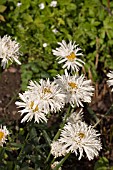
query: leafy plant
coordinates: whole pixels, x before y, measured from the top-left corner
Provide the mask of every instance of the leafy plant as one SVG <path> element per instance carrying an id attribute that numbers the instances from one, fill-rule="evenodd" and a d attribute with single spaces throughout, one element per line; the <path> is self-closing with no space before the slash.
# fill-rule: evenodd
<path id="1" fill-rule="evenodd" d="M 27 64 L 26 61 L 32 64 L 32 61 L 38 63 L 47 70 L 53 70 L 52 72 L 57 72 L 58 66 L 54 68 L 55 62 L 54 64 L 55 59 L 51 52 L 57 41 L 61 41 L 62 39 L 69 40 L 74 40 L 78 43 L 85 49 L 84 54 L 84 59 L 86 63 L 85 69 L 86 69 L 87 74 L 90 70 L 94 80 L 101 80 L 101 71 L 104 75 L 109 64 L 109 69 L 113 69 L 112 61 L 113 62 L 111 55 L 113 51 L 112 47 L 113 45 L 113 33 L 112 35 L 113 27 L 113 19 L 112 15 L 113 7 L 113 2 L 108 3 L 108 2 L 104 0 L 100 1 L 96 0 L 76 1 L 68 0 L 65 2 L 59 0 L 56 8 L 50 7 L 50 0 L 43 1 L 46 7 L 42 10 L 38 7 L 41 1 L 33 0 L 34 1 L 28 0 L 27 2 L 23 0 L 20 1 L 21 5 L 18 6 L 18 0 L 12 1 L 14 0 L 6 1 L 5 0 L 0 2 L 0 3 L 5 9 L 5 13 L 2 14 L 5 19 L 4 23 L 2 20 L 0 29 L 1 35 L 8 34 L 15 36 L 21 45 L 21 49 L 23 53 L 22 62 Z M 47 47 L 43 47 L 43 43 L 47 43 Z M 22 76 L 22 83 L 26 80 Z M 39 72 L 43 72 L 38 67 Z M 58 30 L 54 33 L 54 29 Z M 51 71 L 49 71 L 50 76 L 51 76 Z M 101 70 L 98 69 L 101 67 Z M 43 62 L 43 64 L 40 63 Z"/>
<path id="2" fill-rule="evenodd" d="M 63 69 L 56 61 L 56 57 L 52 55 L 52 50 L 58 46 L 57 42 L 61 42 L 63 39 L 67 41 L 73 40 L 82 47 L 84 56 L 82 56 L 82 60 L 86 63 L 84 67 L 80 72 L 84 71 L 87 77 L 91 77 L 94 82 L 101 81 L 109 69 L 113 69 L 113 60 L 112 56 L 113 50 L 113 2 L 102 0 L 65 0 L 58 0 L 56 7 L 50 7 L 51 0 L 43 0 L 44 8 L 42 9 L 38 6 L 43 2 L 40 0 L 19 0 L 0 0 L 0 36 L 8 34 L 14 37 L 21 45 L 21 63 L 22 61 L 21 70 L 21 78 L 22 82 L 21 87 L 22 91 L 25 91 L 29 81 L 34 80 L 38 81 L 40 79 L 50 78 L 50 80 L 57 75 L 63 73 Z M 30 170 L 34 169 L 39 170 L 43 169 L 50 170 L 50 165 L 54 160 L 52 155 L 48 154 L 50 150 L 50 144 L 55 135 L 56 140 L 57 138 L 57 130 L 59 136 L 60 131 L 63 127 L 65 122 L 65 117 L 62 124 L 61 116 L 63 117 L 67 111 L 65 107 L 63 113 L 48 114 L 48 118 L 49 120 L 47 124 L 36 124 L 32 121 L 23 125 L 19 124 L 17 129 L 11 126 L 10 131 L 13 135 L 9 139 L 7 147 L 0 148 L 0 169 L 3 170 L 8 167 L 11 170 Z M 94 170 L 106 170 L 110 168 L 108 159 L 105 157 L 101 157 L 95 164 Z M 87 109 L 95 118 L 92 122 L 97 121 L 97 118 L 94 113 Z M 110 139 L 112 142 L 112 129 L 111 127 L 110 135 Z M 61 160 L 60 165 L 65 161 L 65 158 Z M 72 162 L 72 156 L 68 161 Z M 74 160 L 76 164 L 78 160 Z M 60 126 L 60 130 L 58 130 Z"/>

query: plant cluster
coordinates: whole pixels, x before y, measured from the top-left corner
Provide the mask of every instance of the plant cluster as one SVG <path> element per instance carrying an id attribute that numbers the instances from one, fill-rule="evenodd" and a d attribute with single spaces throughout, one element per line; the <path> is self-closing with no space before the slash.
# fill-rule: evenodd
<path id="1" fill-rule="evenodd" d="M 95 129 L 99 122 L 99 121 L 91 125 L 84 121 L 83 114 L 83 108 L 87 106 L 86 104 L 90 103 L 95 90 L 92 84 L 92 80 L 101 80 L 101 75 L 102 73 L 108 76 L 107 84 L 112 88 L 113 84 L 113 73 L 111 70 L 108 74 L 108 68 L 113 69 L 111 54 L 112 54 L 113 36 L 112 32 L 113 24 L 113 19 L 112 15 L 113 3 L 108 1 L 102 0 L 103 1 L 94 0 L 90 2 L 89 0 L 83 1 L 76 0 L 58 1 L 45 0 L 41 1 L 33 0 L 23 1 L 4 0 L 0 2 L 0 35 L 0 53 L 1 67 L 6 68 L 14 61 L 21 66 L 22 92 L 19 93 L 19 97 L 15 103 L 18 108 L 21 115 L 21 123 L 17 133 L 7 129 L 5 125 L 1 125 L 0 132 L 0 148 L 1 170 L 4 170 L 4 167 L 16 170 L 34 170 L 32 169 L 43 170 L 63 170 L 63 165 L 67 159 L 72 158 L 71 155 L 75 156 L 77 161 L 83 158 L 88 159 L 89 161 L 99 157 L 99 154 L 102 149 L 101 134 Z M 95 170 L 97 170 L 101 167 L 106 168 L 108 167 L 108 162 L 106 158 L 102 157 L 95 165 Z M 49 122 L 52 118 L 57 120 L 53 120 L 52 125 L 49 125 Z M 77 42 L 83 47 L 84 51 L 82 50 L 76 42 Z M 9 156 L 12 155 L 10 162 L 9 160 Z M 87 56 L 82 54 L 87 52 Z M 11 38 L 11 36 L 16 38 Z"/>
<path id="2" fill-rule="evenodd" d="M 54 113 L 58 113 L 65 108 L 68 113 L 64 113 L 64 117 L 62 121 L 61 125 L 53 139 L 49 135 L 43 128 L 40 131 L 40 133 L 44 132 L 46 140 L 49 140 L 48 144 L 51 149 L 49 153 L 45 158 L 44 163 L 45 161 L 44 168 L 42 164 L 39 168 L 54 169 L 54 170 L 61 169 L 61 167 L 70 154 L 74 152 L 77 155 L 79 155 L 79 160 L 84 156 L 84 152 L 89 160 L 94 159 L 94 156 L 98 156 L 99 152 L 102 148 L 101 143 L 99 136 L 100 134 L 95 130 L 93 126 L 86 124 L 82 119 L 83 114 L 81 110 L 78 113 L 74 111 L 79 107 L 84 107 L 84 102 L 90 103 L 94 90 L 93 86 L 91 84 L 91 80 L 86 80 L 84 75 L 79 75 L 78 71 L 85 63 L 78 57 L 83 55 L 80 48 L 74 43 L 70 42 L 67 44 L 64 40 L 60 43 L 57 43 L 61 46 L 52 51 L 54 55 L 58 56 L 59 62 L 65 64 L 61 67 L 65 68 L 63 75 L 59 75 L 53 78 L 53 82 L 48 79 L 44 80 L 42 79 L 38 82 L 31 80 L 28 86 L 26 91 L 22 94 L 20 92 L 19 96 L 22 101 L 18 101 L 15 103 L 20 109 L 21 115 L 24 115 L 20 123 L 27 122 L 32 122 L 32 126 L 34 126 L 33 123 L 37 123 L 42 126 L 47 126 L 47 119 Z M 19 46 L 16 42 L 11 40 L 10 36 L 4 36 L 1 40 L 1 59 L 2 57 L 1 65 L 4 69 L 9 60 L 14 60 L 20 64 L 19 60 L 15 59 L 15 50 L 17 55 L 19 52 Z M 4 127 L 0 129 L 0 141 L 2 147 L 5 142 L 9 133 L 5 125 Z M 110 87 L 113 82 L 113 73 L 111 72 L 107 74 L 109 78 L 108 83 Z M 20 153 L 24 152 L 23 151 L 26 146 L 26 143 L 29 139 L 29 131 L 25 142 L 21 149 Z M 56 157 L 64 156 L 60 162 L 56 161 Z M 51 154 L 54 156 L 53 161 L 49 163 Z M 40 148 L 40 154 L 47 155 Z M 19 153 L 18 159 L 23 162 L 20 154 Z M 17 168 L 18 160 L 15 165 L 16 170 Z M 40 136 L 36 131 L 36 137 Z M 38 142 L 35 140 L 36 144 L 38 147 Z M 36 139 L 34 136 L 32 140 Z M 40 160 L 42 159 L 40 156 Z"/>
<path id="3" fill-rule="evenodd" d="M 113 33 L 112 35 L 113 27 L 113 2 L 108 0 L 85 0 L 72 0 L 62 1 L 60 0 L 56 1 L 52 4 L 52 0 L 45 0 L 41 1 L 33 0 L 34 1 L 29 0 L 25 1 L 25 0 L 16 1 L 10 0 L 2 0 L 0 3 L 0 10 L 1 14 L 0 31 L 1 36 L 8 34 L 15 37 L 21 45 L 21 49 L 24 55 L 22 59 L 26 64 L 21 66 L 22 74 L 22 89 L 25 90 L 29 80 L 31 79 L 38 80 L 42 78 L 52 77 L 59 73 L 62 73 L 61 67 L 59 68 L 57 63 L 54 58 L 51 52 L 57 42 L 61 42 L 63 40 L 61 39 L 77 41 L 81 45 L 84 50 L 84 54 L 87 54 L 84 59 L 86 72 L 92 75 L 93 81 L 102 81 L 101 74 L 105 75 L 109 64 L 109 69 L 113 69 L 113 65 L 112 64 L 113 60 L 111 56 L 113 52 L 112 45 L 113 47 Z"/>

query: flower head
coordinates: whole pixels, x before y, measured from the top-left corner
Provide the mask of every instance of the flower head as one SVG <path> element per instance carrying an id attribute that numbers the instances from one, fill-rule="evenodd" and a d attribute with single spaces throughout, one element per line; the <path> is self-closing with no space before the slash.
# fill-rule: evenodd
<path id="1" fill-rule="evenodd" d="M 55 28 L 51 30 L 53 31 L 52 32 L 55 34 L 59 31 Z"/>
<path id="2" fill-rule="evenodd" d="M 107 79 L 107 82 L 109 86 L 113 86 L 113 71 L 110 71 L 107 75 L 109 79 L 108 81 Z M 113 87 L 112 90 L 110 91 L 113 91 Z"/>
<path id="3" fill-rule="evenodd" d="M 84 55 L 80 52 L 78 52 L 82 49 L 78 47 L 79 46 L 75 44 L 75 41 L 73 44 L 71 40 L 68 45 L 67 43 L 66 45 L 66 43 L 63 39 L 62 42 L 58 42 L 58 44 L 61 46 L 58 48 L 55 49 L 57 50 L 52 50 L 53 54 L 53 55 L 58 56 L 58 59 L 61 60 L 57 63 L 64 63 L 63 68 L 67 68 L 68 70 L 71 69 L 73 71 L 79 71 L 79 67 L 82 67 L 84 63 L 81 59 L 80 59 L 77 57 Z"/>
<path id="4" fill-rule="evenodd" d="M 54 155 L 55 158 L 62 156 L 65 156 L 67 152 L 66 153 L 66 149 L 64 149 L 62 144 L 58 141 L 53 141 L 51 145 L 51 154 Z"/>
<path id="5" fill-rule="evenodd" d="M 32 120 L 34 118 L 35 120 L 34 121 L 38 123 L 41 121 L 42 123 L 43 121 L 47 122 L 46 114 L 45 113 L 40 103 L 40 100 L 36 99 L 34 95 L 35 94 L 33 94 L 29 91 L 24 92 L 26 93 L 20 94 L 19 95 L 19 96 L 22 101 L 23 102 L 17 101 L 15 104 L 20 108 L 21 108 L 23 109 L 18 112 L 21 112 L 21 115 L 25 114 L 24 118 L 21 121 L 21 123 L 27 121 L 27 122 Z"/>
<path id="6" fill-rule="evenodd" d="M 19 7 L 23 4 L 19 2 L 17 4 L 18 8 Z"/>
<path id="7" fill-rule="evenodd" d="M 65 71 L 65 75 L 60 76 L 59 74 L 56 80 L 55 80 L 59 85 L 62 89 L 66 95 L 66 103 L 70 103 L 72 107 L 75 103 L 78 107 L 79 105 L 83 107 L 82 101 L 83 102 L 89 102 L 87 103 L 91 102 L 91 97 L 93 94 L 94 89 L 91 85 L 91 80 L 85 80 L 85 79 L 84 75 L 79 76 L 76 74 L 72 76 L 71 76 L 66 72 Z"/>
<path id="8" fill-rule="evenodd" d="M 19 96 L 22 101 L 23 102 L 17 101 L 15 104 L 19 107 L 23 109 L 20 111 L 22 115 L 25 113 L 26 113 L 25 117 L 23 118 L 21 122 L 28 121 L 32 120 L 34 116 L 35 119 L 35 122 L 44 121 L 46 122 L 47 121 L 46 117 L 47 113 L 51 112 L 55 111 L 54 112 L 58 111 L 62 108 L 64 107 L 65 101 L 65 94 L 63 94 L 61 89 L 59 87 L 55 82 L 56 81 L 50 82 L 50 80 L 49 79 L 45 80 L 41 79 L 39 83 L 35 81 L 30 81 L 28 88 L 28 90 L 24 92 L 26 93 L 20 94 L 19 95 Z"/>
<path id="9" fill-rule="evenodd" d="M 80 121 L 75 123 L 70 123 L 70 122 L 66 124 L 61 132 L 60 138 L 58 140 L 62 145 L 62 149 L 66 150 L 67 154 L 69 152 L 74 152 L 77 156 L 79 150 L 79 161 L 85 152 L 89 160 L 91 160 L 95 157 L 93 156 L 98 156 L 98 152 L 102 149 L 100 139 L 98 136 L 101 134 L 97 134 L 97 131 L 93 129 L 93 127 L 92 126 L 88 126 L 85 122 Z"/>
<path id="10" fill-rule="evenodd" d="M 10 133 L 9 132 L 6 127 L 7 126 L 3 126 L 3 128 L 1 124 L 0 133 L 0 146 L 3 146 L 3 143 L 6 143 L 7 137 Z"/>
<path id="11" fill-rule="evenodd" d="M 55 111 L 54 112 L 58 111 L 62 108 L 64 107 L 65 101 L 65 95 L 56 83 L 57 82 L 53 81 L 51 82 L 49 79 L 45 80 L 41 79 L 39 83 L 31 81 L 28 87 L 31 92 L 34 93 L 34 96 L 39 98 L 41 104 L 43 109 L 44 109 L 44 112 L 49 113 L 47 112 L 51 112 Z"/>
<path id="12" fill-rule="evenodd" d="M 44 3 L 41 3 L 40 2 L 39 7 L 41 10 L 45 8 L 45 4 Z"/>
<path id="13" fill-rule="evenodd" d="M 51 0 L 50 7 L 56 7 L 57 5 L 57 1 L 53 0 L 52 2 Z"/>
<path id="14" fill-rule="evenodd" d="M 19 60 L 18 59 L 19 55 L 20 55 L 19 51 L 20 45 L 19 47 L 19 43 L 18 43 L 14 40 L 12 41 L 10 36 L 5 35 L 2 39 L 0 36 L 0 58 L 2 59 L 1 63 L 1 67 L 2 65 L 4 69 L 6 66 L 7 63 L 8 65 L 8 61 L 14 62 L 13 61 L 13 60 L 19 64 L 21 64 Z"/>
<path id="15" fill-rule="evenodd" d="M 47 43 L 43 43 L 43 46 L 44 48 L 47 47 L 48 44 Z"/>
<path id="16" fill-rule="evenodd" d="M 73 123 L 73 124 L 79 121 L 82 121 L 83 114 L 82 110 L 84 109 L 80 109 L 80 111 L 78 112 L 72 112 L 70 116 L 69 118 L 68 116 L 67 122 Z"/>

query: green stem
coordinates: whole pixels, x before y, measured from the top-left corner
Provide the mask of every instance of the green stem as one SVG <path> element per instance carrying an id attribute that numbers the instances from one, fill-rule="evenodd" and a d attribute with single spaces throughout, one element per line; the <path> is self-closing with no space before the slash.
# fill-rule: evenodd
<path id="1" fill-rule="evenodd" d="M 51 140 L 49 136 L 45 130 L 42 130 L 43 135 L 49 146 L 50 146 L 51 142 Z"/>
<path id="2" fill-rule="evenodd" d="M 65 155 L 65 157 L 58 163 L 60 164 L 57 164 L 55 168 L 52 170 L 58 170 L 63 164 L 69 156 L 71 153 L 70 151 L 69 153 Z"/>
<path id="3" fill-rule="evenodd" d="M 87 105 L 87 109 L 90 114 L 91 115 L 94 120 L 95 118 L 95 120 L 97 123 L 99 119 L 98 118 L 95 113 L 96 112 L 92 112 L 94 111 Z"/>
<path id="4" fill-rule="evenodd" d="M 57 140 L 59 138 L 61 131 L 63 128 L 66 122 L 68 117 L 70 116 L 71 110 L 71 106 L 69 106 L 68 110 L 65 116 L 63 121 L 60 126 L 60 128 L 56 134 L 53 140 Z"/>
<path id="5" fill-rule="evenodd" d="M 54 141 L 58 139 L 60 135 L 61 131 L 63 128 L 67 120 L 67 119 L 71 113 L 71 106 L 69 104 L 68 110 L 65 116 L 63 121 L 60 126 L 60 127 L 53 140 Z M 50 158 L 51 152 L 49 152 L 49 154 L 45 162 L 48 162 L 49 158 Z"/>
<path id="6" fill-rule="evenodd" d="M 25 148 L 26 142 L 29 136 L 29 133 L 27 133 L 27 135 L 25 139 L 25 141 L 23 145 L 17 158 L 17 161 L 19 161 L 19 160 L 24 148 Z M 16 163 L 14 169 L 15 170 L 16 170 Z"/>
<path id="7" fill-rule="evenodd" d="M 113 108 L 113 104 L 112 104 L 108 111 L 104 114 L 107 115 L 111 112 Z"/>
<path id="8" fill-rule="evenodd" d="M 108 111 L 105 113 L 105 116 L 109 114 L 112 110 L 113 108 L 113 104 L 112 104 Z M 99 119 L 98 122 L 92 127 L 95 127 L 100 123 L 103 118 Z"/>
<path id="9" fill-rule="evenodd" d="M 2 160 L 4 156 L 5 151 L 5 147 L 0 146 L 0 160 Z"/>

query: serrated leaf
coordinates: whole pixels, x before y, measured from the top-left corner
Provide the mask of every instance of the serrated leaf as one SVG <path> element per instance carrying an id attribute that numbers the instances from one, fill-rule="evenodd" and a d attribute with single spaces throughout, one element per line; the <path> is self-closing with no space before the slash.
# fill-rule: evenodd
<path id="1" fill-rule="evenodd" d="M 39 28 L 42 30 L 46 27 L 45 26 L 40 18 L 36 18 L 34 21 L 34 24 Z"/>
<path id="2" fill-rule="evenodd" d="M 58 22 L 58 25 L 65 25 L 65 23 L 63 19 L 61 18 L 57 18 Z"/>

